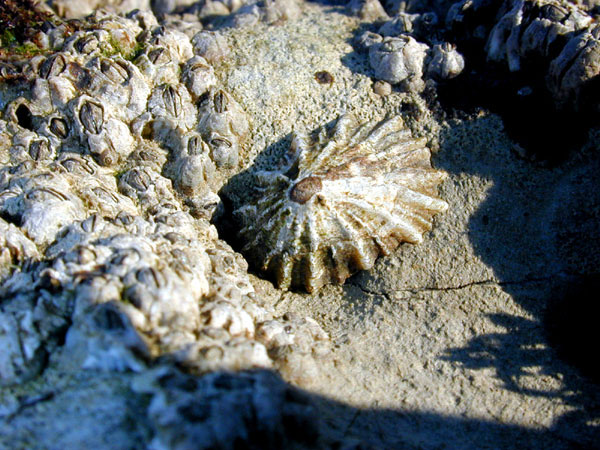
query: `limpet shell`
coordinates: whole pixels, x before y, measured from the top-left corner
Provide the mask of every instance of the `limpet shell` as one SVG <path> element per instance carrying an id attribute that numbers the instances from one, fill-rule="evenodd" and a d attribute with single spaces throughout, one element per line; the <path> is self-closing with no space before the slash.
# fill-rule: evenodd
<path id="1" fill-rule="evenodd" d="M 399 117 L 360 125 L 352 115 L 342 115 L 330 131 L 323 129 L 312 139 L 299 134 L 294 136 L 289 150 L 276 170 L 258 172 L 256 176 L 261 186 L 259 199 L 234 211 L 234 216 L 243 223 L 239 235 L 245 243 L 242 251 L 256 270 L 272 277 L 281 289 L 303 288 L 311 292 L 330 282 L 341 283 L 356 271 L 371 268 L 380 254 L 390 254 L 401 242 L 420 243 L 425 232 L 431 229 L 433 215 L 447 210 L 448 204 L 436 196 L 437 187 L 446 177 L 445 172 L 430 168 L 430 150 L 425 146 L 425 139 L 414 139 Z"/>

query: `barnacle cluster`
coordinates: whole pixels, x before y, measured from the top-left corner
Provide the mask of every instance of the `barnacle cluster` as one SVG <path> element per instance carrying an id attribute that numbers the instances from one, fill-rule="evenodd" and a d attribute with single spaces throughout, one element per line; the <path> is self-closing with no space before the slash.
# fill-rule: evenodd
<path id="1" fill-rule="evenodd" d="M 35 41 L 35 53 L 11 55 L 0 64 L 0 386 L 12 386 L 32 380 L 51 364 L 64 372 L 89 374 L 124 372 L 134 395 L 142 396 L 151 448 L 211 448 L 257 440 L 266 447 L 318 447 L 319 433 L 312 403 L 278 377 L 307 387 L 320 378 L 320 367 L 332 356 L 329 337 L 316 321 L 300 315 L 276 313 L 253 288 L 246 260 L 219 237 L 211 221 L 220 207 L 219 189 L 246 163 L 251 124 L 241 105 L 221 84 L 218 72 L 227 66 L 228 39 L 218 26 L 246 27 L 259 21 L 274 25 L 299 15 L 301 4 L 293 0 L 235 1 L 203 1 L 92 0 L 88 2 L 53 0 L 45 3 L 64 18 L 46 22 L 25 38 Z M 295 133 L 291 147 L 278 166 L 256 174 L 261 191 L 253 201 L 235 211 L 245 255 L 257 270 L 271 274 L 280 287 L 313 291 L 330 282 L 341 283 L 354 272 L 372 267 L 378 255 L 391 253 L 401 242 L 421 242 L 435 215 L 448 207 L 435 192 L 445 173 L 432 169 L 424 139 L 414 139 L 398 117 L 362 124 L 348 114 L 312 136 Z M 423 76 L 430 50 L 408 38 L 389 47 L 414 59 L 401 63 L 411 80 Z M 99 5 L 118 10 L 141 8 L 123 16 L 98 11 L 86 18 L 80 17 Z M 375 2 L 354 2 L 359 11 L 372 6 L 371 16 L 382 13 Z M 386 60 L 386 48 L 374 46 L 372 59 Z M 321 81 L 332 86 L 335 77 L 322 71 Z M 180 15 L 164 15 L 180 5 L 188 8 Z M 200 20 L 217 24 L 211 29 L 203 29 Z"/>
<path id="2" fill-rule="evenodd" d="M 449 10 L 446 21 L 451 33 L 462 40 L 483 41 L 488 60 L 504 65 L 512 72 L 528 70 L 545 77 L 545 85 L 559 108 L 569 107 L 579 111 L 590 107 L 597 112 L 597 95 L 594 86 L 600 74 L 599 66 L 600 52 L 597 25 L 584 6 L 556 0 L 527 0 L 492 2 L 464 0 L 454 4 Z"/>
<path id="3" fill-rule="evenodd" d="M 218 87 L 213 68 L 201 55 L 207 53 L 214 57 L 214 46 L 199 37 L 200 48 L 194 53 L 194 44 L 182 33 L 160 27 L 152 14 L 138 12 L 130 19 L 98 15 L 91 18 L 88 28 L 67 34 L 60 26 L 48 33 L 49 46 L 61 49 L 48 56 L 40 55 L 13 69 L 31 86 L 31 95 L 5 99 L 4 130 L 13 141 L 9 153 L 11 162 L 34 160 L 53 161 L 60 155 L 71 153 L 91 155 L 99 165 L 112 168 L 130 165 L 141 159 L 169 159 L 164 173 L 172 177 L 176 187 L 192 200 L 196 214 L 202 214 L 201 205 L 215 205 L 212 192 L 237 165 L 239 151 L 248 129 L 247 118 L 235 100 Z M 157 158 L 147 158 L 154 152 L 162 155 Z M 190 174 L 190 166 L 197 170 L 195 177 Z M 162 162 L 155 169 L 162 170 Z"/>
<path id="4" fill-rule="evenodd" d="M 445 173 L 431 168 L 429 151 L 423 139 L 415 139 L 398 116 L 381 122 L 360 124 L 349 114 L 340 117 L 330 131 L 324 128 L 314 137 L 295 134 L 289 149 L 275 170 L 257 172 L 256 177 L 261 189 L 255 201 L 233 212 L 243 224 L 240 233 L 245 243 L 242 251 L 257 270 L 270 274 L 281 288 L 302 287 L 310 292 L 330 282 L 343 283 L 345 279 L 358 270 L 371 268 L 379 254 L 388 254 L 402 242 L 418 243 L 431 227 L 434 214 L 447 210 L 447 203 L 437 198 L 436 187 L 445 177 Z"/>
<path id="5" fill-rule="evenodd" d="M 464 60 L 462 55 L 457 51 L 456 46 L 443 39 L 440 33 L 436 33 L 438 22 L 437 16 L 432 12 L 420 14 L 411 14 L 400 11 L 398 14 L 381 25 L 377 33 L 366 31 L 357 36 L 355 43 L 357 50 L 368 53 L 369 61 L 374 73 L 375 78 L 399 86 L 404 90 L 414 92 L 420 92 L 424 90 L 426 80 L 440 81 L 452 79 L 460 74 L 464 68 Z M 379 4 L 378 0 L 372 0 L 363 4 L 365 8 L 371 3 Z M 361 9 L 357 15 L 362 16 Z"/>
<path id="6" fill-rule="evenodd" d="M 0 87 L 0 266 L 2 307 L 0 317 L 0 385 L 24 381 L 39 373 L 52 350 L 63 341 L 71 365 L 106 370 L 142 370 L 156 358 L 167 358 L 200 374 L 220 369 L 277 368 L 291 379 L 307 380 L 317 372 L 316 360 L 328 352 L 328 337 L 314 320 L 301 317 L 276 318 L 254 293 L 244 259 L 219 238 L 209 220 L 219 201 L 215 191 L 237 167 L 249 126 L 245 113 L 232 96 L 220 88 L 212 66 L 202 55 L 216 61 L 222 55 L 223 41 L 217 34 L 202 32 L 192 40 L 180 32 L 159 26 L 152 13 L 137 11 L 126 18 L 98 13 L 73 27 L 64 24 L 47 30 L 48 51 L 44 54 L 10 63 L 11 79 Z"/>
<path id="7" fill-rule="evenodd" d="M 445 81 L 458 76 L 465 67 L 464 53 L 475 61 L 480 61 L 480 53 L 497 68 L 520 73 L 519 81 L 540 86 L 552 98 L 557 110 L 572 110 L 582 112 L 597 112 L 597 80 L 600 75 L 598 32 L 593 13 L 599 9 L 594 2 L 572 2 L 557 0 L 463 0 L 456 2 L 383 2 L 385 10 L 379 0 L 356 0 L 349 3 L 347 11 L 375 24 L 356 37 L 354 44 L 358 51 L 367 53 L 375 79 L 398 86 L 405 91 L 422 92 L 428 80 Z"/>

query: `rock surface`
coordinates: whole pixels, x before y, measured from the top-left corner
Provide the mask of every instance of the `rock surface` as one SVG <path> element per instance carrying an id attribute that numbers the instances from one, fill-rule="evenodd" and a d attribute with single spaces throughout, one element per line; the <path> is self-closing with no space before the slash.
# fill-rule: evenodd
<path id="1" fill-rule="evenodd" d="M 433 229 L 420 245 L 403 244 L 391 256 L 380 258 L 372 270 L 355 275 L 342 286 L 328 286 L 311 295 L 277 290 L 270 282 L 244 273 L 244 264 L 201 218 L 204 240 L 238 261 L 230 277 L 252 283 L 250 301 L 299 330 L 296 346 L 274 345 L 267 356 L 278 373 L 243 371 L 237 374 L 188 375 L 174 368 L 173 347 L 163 344 L 144 356 L 145 335 L 114 318 L 130 305 L 76 308 L 61 290 L 53 291 L 51 275 L 37 289 L 47 297 L 27 293 L 28 260 L 37 260 L 48 249 L 38 246 L 2 216 L 0 312 L 0 342 L 20 343 L 1 346 L 0 362 L 18 360 L 23 370 L 0 371 L 18 383 L 0 389 L 0 448 L 185 448 L 196 432 L 210 445 L 234 446 L 219 430 L 226 405 L 242 441 L 263 448 L 271 445 L 264 435 L 283 435 L 297 448 L 357 448 L 351 446 L 437 448 L 594 447 L 600 430 L 598 372 L 584 375 L 549 344 L 570 338 L 566 353 L 580 352 L 598 339 L 587 316 L 597 317 L 598 307 L 570 294 L 584 277 L 597 277 L 600 207 L 596 177 L 599 168 L 598 133 L 592 130 L 584 147 L 554 168 L 545 167 L 519 157 L 499 117 L 486 112 L 448 115 L 418 95 L 393 89 L 387 96 L 375 94 L 368 55 L 356 52 L 351 44 L 360 32 L 361 21 L 327 5 L 305 3 L 300 17 L 271 26 L 265 24 L 222 30 L 231 54 L 213 65 L 215 78 L 249 116 L 250 125 L 239 163 L 244 170 L 230 178 L 220 193 L 225 209 L 220 222 L 227 222 L 227 211 L 243 204 L 251 187 L 251 173 L 274 165 L 288 144 L 294 127 L 311 130 L 347 111 L 366 121 L 401 114 L 415 136 L 424 136 L 433 150 L 432 165 L 450 174 L 439 190 L 450 210 L 436 217 Z M 550 322 L 553 310 L 570 311 L 573 328 Z M 219 224 L 220 237 L 236 245 L 226 224 Z M 320 84 L 314 75 L 324 70 L 331 74 L 332 83 Z M 175 310 L 172 323 L 185 323 L 187 312 Z M 319 359 L 319 342 L 328 340 L 327 359 Z M 131 362 L 128 367 L 103 366 L 110 360 Z M 167 336 L 174 330 L 148 322 L 150 326 Z M 79 296 L 102 291 L 80 285 Z M 279 329 L 276 323 L 264 324 L 263 334 Z M 14 338 L 17 324 L 29 340 Z M 199 256 L 208 266 L 222 260 Z M 184 434 L 178 447 L 173 439 L 178 430 Z M 272 342 L 285 343 L 285 333 Z M 182 213 L 186 206 L 172 199 Z M 206 362 L 207 351 L 195 361 Z M 159 239 L 150 234 L 135 239 Z"/>

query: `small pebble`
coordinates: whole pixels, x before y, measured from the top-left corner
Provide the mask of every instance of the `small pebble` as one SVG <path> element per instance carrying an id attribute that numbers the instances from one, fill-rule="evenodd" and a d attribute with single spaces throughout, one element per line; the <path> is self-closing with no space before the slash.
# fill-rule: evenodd
<path id="1" fill-rule="evenodd" d="M 374 93 L 380 96 L 384 97 L 391 94 L 392 90 L 392 85 L 387 82 L 379 80 L 373 84 L 373 89 Z"/>
<path id="2" fill-rule="evenodd" d="M 321 84 L 332 84 L 334 80 L 334 77 L 329 72 L 325 71 L 318 71 L 320 72 L 316 72 L 314 76 L 316 81 Z"/>

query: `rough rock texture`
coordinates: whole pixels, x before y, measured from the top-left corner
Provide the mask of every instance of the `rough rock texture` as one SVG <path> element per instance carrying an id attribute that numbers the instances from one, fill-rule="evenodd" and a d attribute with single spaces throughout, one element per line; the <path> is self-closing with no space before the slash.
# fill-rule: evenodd
<path id="1" fill-rule="evenodd" d="M 139 351 L 144 333 L 132 333 L 116 307 L 102 302 L 91 309 L 78 308 L 47 271 L 31 295 L 21 287 L 47 267 L 36 263 L 48 251 L 11 227 L 10 214 L 0 224 L 8 250 L 0 248 L 4 284 L 0 296 L 2 368 L 18 383 L 0 389 L 0 448 L 175 448 L 174 430 L 183 430 L 182 443 L 210 423 L 220 424 L 218 405 L 228 405 L 248 446 L 267 447 L 257 430 L 283 435 L 300 448 L 345 448 L 353 446 L 440 448 L 552 448 L 595 447 L 600 425 L 598 373 L 591 370 L 587 379 L 563 354 L 593 356 L 597 306 L 577 288 L 583 279 L 597 278 L 599 230 L 598 132 L 591 132 L 586 146 L 558 167 L 544 169 L 518 157 L 499 117 L 484 112 L 447 119 L 428 108 L 422 97 L 393 90 L 384 97 L 374 92 L 368 56 L 355 52 L 350 44 L 359 31 L 359 20 L 316 3 L 303 5 L 304 16 L 273 27 L 259 22 L 253 27 L 223 31 L 232 53 L 214 66 L 215 76 L 252 119 L 245 148 L 240 157 L 241 174 L 231 177 L 221 193 L 226 209 L 244 204 L 252 172 L 271 167 L 288 145 L 293 127 L 311 130 L 347 111 L 366 121 L 401 113 L 415 136 L 424 136 L 433 151 L 433 165 L 450 173 L 439 194 L 451 207 L 435 219 L 435 226 L 422 245 L 407 244 L 339 287 L 329 286 L 312 295 L 277 291 L 270 282 L 233 270 L 232 279 L 251 280 L 254 299 L 292 328 L 299 327 L 297 347 L 286 345 L 285 325 L 266 322 L 256 333 L 274 336 L 269 358 L 285 379 L 310 392 L 308 401 L 272 374 L 252 372 L 201 377 L 177 372 L 168 350 L 156 362 Z M 88 348 L 98 349 L 99 361 L 142 361 L 144 365 L 118 368 L 83 364 L 71 355 L 90 355 Z M 333 364 L 320 364 L 318 343 L 325 340 L 321 327 L 331 339 Z M 84 248 L 65 261 L 75 266 L 91 257 Z M 234 446 L 220 437 L 201 433 L 209 445 Z M 138 279 L 141 289 L 157 281 L 150 269 Z M 322 85 L 314 76 L 327 70 L 333 81 Z M 134 240 L 162 240 L 148 229 Z M 116 279 L 129 259 L 113 261 Z M 108 291 L 82 285 L 79 295 Z M 254 426 L 265 410 L 274 415 L 260 421 L 266 428 Z M 231 238 L 226 225 L 220 224 L 220 237 Z M 72 346 L 72 335 L 81 343 L 90 343 L 91 347 Z M 164 363 L 155 373 L 145 366 Z M 138 305 L 125 303 L 121 306 L 132 312 Z M 168 246 L 182 246 L 175 235 Z M 9 175 L 17 179 L 32 168 Z M 5 367 L 3 357 L 19 364 Z M 93 226 L 81 220 L 71 227 Z M 552 323 L 556 310 L 564 320 Z M 4 348 L 17 349 L 15 359 Z M 169 335 L 172 327 L 155 329 Z M 151 211 L 141 222 L 154 220 Z M 181 226 L 193 219 L 186 213 Z M 234 253 L 222 242 L 228 256 Z M 18 329 L 23 339 L 13 338 Z M 11 294 L 11 287 L 24 294 Z"/>
<path id="2" fill-rule="evenodd" d="M 262 34 L 230 35 L 240 47 L 238 61 L 230 70 L 227 85 L 255 117 L 253 143 L 259 154 L 254 163 L 257 169 L 269 164 L 270 158 L 297 121 L 310 128 L 346 109 L 365 115 L 399 111 L 403 102 L 411 125 L 439 146 L 432 165 L 450 172 L 440 194 L 450 205 L 449 211 L 436 219 L 436 225 L 425 243 L 416 246 L 404 245 L 390 257 L 380 259 L 374 269 L 351 278 L 342 288 L 329 287 L 312 296 L 276 292 L 269 283 L 256 279 L 263 295 L 270 293 L 278 311 L 312 312 L 332 337 L 335 347 L 336 365 L 318 391 L 349 405 L 324 410 L 341 435 L 364 439 L 382 447 L 412 445 L 433 448 L 446 443 L 452 448 L 511 447 L 516 442 L 566 449 L 576 441 L 590 446 L 598 432 L 597 387 L 557 357 L 546 338 L 545 313 L 551 308 L 549 300 L 562 290 L 578 280 L 577 275 L 594 273 L 595 249 L 584 249 L 581 232 L 567 232 L 598 222 L 598 195 L 585 199 L 577 195 L 579 207 L 565 203 L 564 196 L 580 179 L 582 192 L 595 191 L 590 185 L 597 162 L 595 138 L 591 136 L 586 152 L 554 170 L 539 168 L 519 159 L 498 118 L 484 113 L 461 120 L 437 123 L 418 99 L 397 92 L 382 98 L 371 93 L 362 74 L 374 75 L 365 65 L 369 62 L 349 47 L 353 34 L 338 25 L 349 19 L 338 17 L 337 27 L 312 28 L 307 19 L 294 29 L 294 39 L 286 38 L 282 30 L 273 30 L 265 59 L 252 63 L 246 59 L 247 49 L 264 41 Z M 310 72 L 327 66 L 336 81 L 326 88 L 314 83 Z M 309 67 L 293 64 L 305 54 L 298 41 L 320 48 Z M 240 185 L 230 197 L 234 203 L 244 196 L 243 174 L 230 183 Z M 293 51 L 288 72 L 278 61 L 284 49 Z M 342 53 L 340 67 L 322 60 L 335 51 Z M 566 249 L 559 233 L 568 233 L 571 249 Z M 576 220 L 567 213 L 571 207 L 583 210 Z M 268 129 L 274 129 L 273 137 L 260 141 Z M 291 81 L 298 80 L 298 90 L 290 88 Z M 257 93 L 261 103 L 249 101 Z M 583 335 L 593 340 L 592 329 Z M 567 262 L 582 264 L 575 270 Z"/>
<path id="3" fill-rule="evenodd" d="M 102 8 L 115 13 L 125 13 L 135 9 L 146 10 L 150 9 L 150 0 L 48 0 L 47 3 L 58 15 L 69 19 L 82 18 L 93 13 L 97 8 Z"/>

